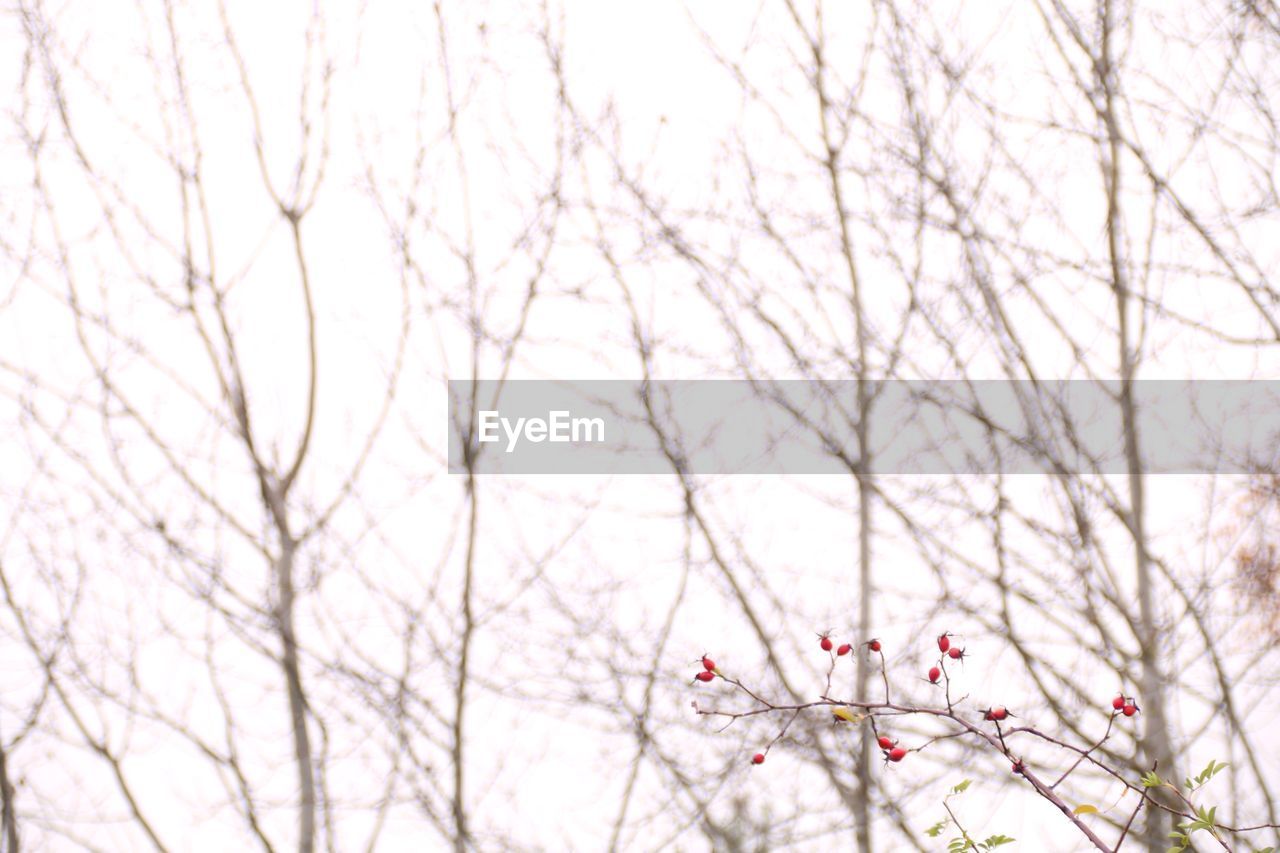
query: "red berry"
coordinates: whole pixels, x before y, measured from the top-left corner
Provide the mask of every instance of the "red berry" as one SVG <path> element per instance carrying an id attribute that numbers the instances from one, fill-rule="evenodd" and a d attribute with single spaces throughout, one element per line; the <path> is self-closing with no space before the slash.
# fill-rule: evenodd
<path id="1" fill-rule="evenodd" d="M 997 706 L 990 711 L 991 719 L 998 721 L 1002 721 L 1006 719 L 1008 715 L 1007 709 L 1002 706 Z"/>
<path id="2" fill-rule="evenodd" d="M 888 756 L 889 760 L 895 762 L 899 762 L 907 755 L 907 750 L 901 747 L 894 747 L 889 751 Z"/>
<path id="3" fill-rule="evenodd" d="M 820 640 L 820 645 L 823 651 L 831 651 L 833 647 L 833 643 L 829 637 L 823 636 Z"/>
<path id="4" fill-rule="evenodd" d="M 945 633 L 938 636 L 937 643 L 939 650 L 944 653 L 948 651 L 950 647 L 949 635 Z"/>
<path id="5" fill-rule="evenodd" d="M 1127 717 L 1132 717 L 1137 713 L 1138 709 L 1136 706 L 1130 703 L 1131 704 L 1125 704 L 1122 710 L 1123 714 Z"/>
<path id="6" fill-rule="evenodd" d="M 880 652 L 882 647 L 880 641 L 877 639 L 872 639 L 868 644 L 870 651 L 876 653 Z"/>
<path id="7" fill-rule="evenodd" d="M 941 671 L 940 668 L 935 666 L 928 671 L 928 677 L 930 682 L 937 683 L 941 675 Z"/>
<path id="8" fill-rule="evenodd" d="M 962 658 L 964 654 L 964 650 L 959 648 L 950 648 L 947 653 L 950 658 L 958 660 Z"/>
<path id="9" fill-rule="evenodd" d="M 846 643 L 841 645 L 837 648 L 836 653 L 839 656 L 843 656 L 848 654 L 851 650 L 851 645 Z"/>
<path id="10" fill-rule="evenodd" d="M 894 742 L 886 736 L 880 736 L 878 739 L 878 745 L 883 750 L 889 750 L 893 748 Z"/>
<path id="11" fill-rule="evenodd" d="M 756 753 L 752 758 L 752 763 L 756 765 L 762 764 L 764 762 L 765 758 L 764 754 L 760 753 Z"/>
<path id="12" fill-rule="evenodd" d="M 711 682 L 715 677 L 714 673 L 708 670 L 704 670 L 697 673 L 695 677 L 698 680 L 704 682 Z"/>
<path id="13" fill-rule="evenodd" d="M 1118 694 L 1112 701 L 1112 708 L 1118 711 L 1122 709 L 1126 703 L 1125 698 L 1122 694 Z"/>
<path id="14" fill-rule="evenodd" d="M 704 655 L 701 660 L 701 662 L 705 670 L 709 672 L 714 672 L 716 665 L 714 661 L 708 657 Z"/>

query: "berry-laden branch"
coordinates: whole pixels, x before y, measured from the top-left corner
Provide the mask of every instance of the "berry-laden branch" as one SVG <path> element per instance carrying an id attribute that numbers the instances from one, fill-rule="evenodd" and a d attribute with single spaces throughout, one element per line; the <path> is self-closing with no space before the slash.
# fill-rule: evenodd
<path id="1" fill-rule="evenodd" d="M 850 657 L 854 647 L 847 642 L 837 646 L 829 631 L 819 634 L 819 647 L 830 659 L 821 696 L 810 702 L 775 704 L 737 678 L 725 674 L 704 654 L 694 682 L 709 685 L 718 680 L 734 688 L 730 696 L 744 695 L 751 705 L 738 711 L 692 703 L 697 715 L 725 719 L 721 732 L 743 718 L 778 715 L 784 720 L 776 735 L 749 760 L 752 765 L 763 765 L 769 752 L 782 741 L 795 720 L 808 711 L 829 712 L 837 724 L 856 726 L 866 721 L 887 765 L 901 763 L 913 752 L 919 752 L 940 741 L 964 737 L 1001 755 L 1010 765 L 1013 773 L 1062 813 L 1067 821 L 1097 849 L 1111 853 L 1119 849 L 1144 805 L 1170 813 L 1179 819 L 1172 850 L 1189 849 L 1192 833 L 1203 832 L 1226 850 L 1232 850 L 1227 836 L 1280 826 L 1269 824 L 1237 828 L 1216 822 L 1215 808 L 1195 805 L 1189 797 L 1226 765 L 1213 762 L 1197 777 L 1187 779 L 1182 789 L 1159 777 L 1155 768 L 1140 780 L 1131 781 L 1122 770 L 1108 765 L 1097 754 L 1112 735 L 1118 723 L 1141 713 L 1135 698 L 1122 692 L 1113 697 L 1106 729 L 1095 743 L 1081 748 L 1032 727 L 1011 724 L 1014 714 L 1003 705 L 991 705 L 974 715 L 979 723 L 970 722 L 958 710 L 968 697 L 952 698 L 950 666 L 961 664 L 969 656 L 964 647 L 955 643 L 955 636 L 945 631 L 935 638 L 940 658 L 927 670 L 925 682 L 942 690 L 942 707 L 893 701 L 882 641 L 873 638 L 857 646 L 864 654 L 877 656 L 884 692 L 884 701 L 850 701 L 831 698 L 832 677 L 841 658 Z M 1082 817 L 1100 811 L 1092 805 L 1069 806 L 1056 789 L 1085 763 L 1114 778 L 1138 795 L 1138 803 L 1124 824 L 1114 844 L 1107 844 Z M 1014 737 L 1029 737 L 1074 755 L 1074 760 L 1051 782 L 1044 780 L 1009 744 Z M 883 723 L 905 716 L 930 717 L 947 723 L 951 730 L 908 748 L 879 730 Z M 979 843 L 962 828 L 947 799 L 966 790 L 968 780 L 950 789 L 942 803 L 949 817 L 928 830 L 931 836 L 939 835 L 950 822 L 961 834 L 949 845 L 956 850 L 989 850 L 1014 840 L 999 834 Z M 1168 805 L 1152 797 L 1152 790 L 1169 788 L 1178 805 Z M 1274 853 L 1272 847 L 1258 853 Z"/>

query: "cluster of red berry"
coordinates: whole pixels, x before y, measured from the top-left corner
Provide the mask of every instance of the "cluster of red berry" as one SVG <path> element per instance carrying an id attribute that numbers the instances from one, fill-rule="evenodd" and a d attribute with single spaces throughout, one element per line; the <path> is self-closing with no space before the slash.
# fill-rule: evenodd
<path id="1" fill-rule="evenodd" d="M 944 633 L 937 637 L 937 646 L 942 655 L 953 660 L 962 660 L 965 656 L 965 650 L 960 647 L 953 646 L 951 640 L 952 634 Z M 934 665 L 927 671 L 928 682 L 936 684 L 943 675 L 943 671 L 940 665 Z"/>
<path id="2" fill-rule="evenodd" d="M 927 676 L 930 683 L 937 684 L 944 674 L 943 666 L 947 660 L 963 660 L 966 655 L 964 648 L 953 645 L 952 634 L 944 632 L 936 638 L 937 647 L 942 656 L 937 663 L 928 670 Z M 887 762 L 901 762 L 910 751 L 886 735 L 878 735 L 877 742 Z M 1139 710 L 1134 699 L 1121 693 L 1112 700 L 1113 714 L 1122 714 L 1127 717 L 1133 717 Z M 847 656 L 852 650 L 852 644 L 842 643 L 837 648 L 828 631 L 818 635 L 820 648 L 825 652 L 834 652 L 835 656 Z M 720 674 L 714 661 L 704 654 L 700 661 L 703 668 L 694 676 L 697 681 L 710 682 Z M 999 723 L 1015 715 L 1002 705 L 988 707 L 982 714 L 982 720 Z M 882 643 L 874 638 L 863 643 L 871 653 L 882 653 Z M 765 762 L 765 752 L 753 754 L 751 764 L 759 765 Z M 1012 769 L 1015 774 L 1022 774 L 1024 767 L 1022 761 L 1015 758 Z M 951 712 L 950 699 L 946 711 Z M 853 719 L 849 714 L 841 719 Z"/>
<path id="3" fill-rule="evenodd" d="M 696 673 L 695 679 L 704 682 L 710 682 L 716 677 L 717 671 L 715 662 L 704 654 L 701 658 L 702 670 Z"/>
<path id="4" fill-rule="evenodd" d="M 828 632 L 819 635 L 819 642 L 820 648 L 824 651 L 830 652 L 834 647 L 836 656 L 844 656 L 849 654 L 852 649 L 852 644 L 844 643 L 836 647 Z M 867 645 L 873 645 L 872 651 L 879 651 L 879 642 L 874 640 Z"/>
<path id="5" fill-rule="evenodd" d="M 953 646 L 951 642 L 951 634 L 945 632 L 937 637 L 937 646 L 941 654 L 953 660 L 960 660 L 964 658 L 965 652 L 963 648 Z M 897 742 L 885 736 L 879 736 L 878 743 L 888 761 L 899 762 L 905 757 L 907 750 L 897 746 Z M 988 720 L 1002 720 L 1010 715 L 1006 708 L 1000 707 L 996 709 L 988 709 L 984 718 Z M 939 665 L 931 666 L 927 673 L 927 679 L 930 683 L 937 684 L 944 673 L 939 660 Z"/>
<path id="6" fill-rule="evenodd" d="M 897 745 L 897 741 L 893 740 L 886 736 L 882 735 L 878 737 L 878 745 L 884 753 L 887 760 L 894 762 L 900 762 L 906 755 L 908 750 Z"/>

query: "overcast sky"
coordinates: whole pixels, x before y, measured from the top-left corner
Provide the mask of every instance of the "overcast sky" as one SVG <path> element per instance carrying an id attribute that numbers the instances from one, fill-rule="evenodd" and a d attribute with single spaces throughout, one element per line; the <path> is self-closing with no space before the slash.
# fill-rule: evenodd
<path id="1" fill-rule="evenodd" d="M 806 4 L 728 2 L 396 3 L 16 3 L 0 28 L 0 514 L 0 728 L 25 848 L 131 850 L 153 843 L 96 743 L 108 743 L 149 826 L 167 850 L 296 846 L 298 776 L 277 630 L 279 533 L 251 454 L 276 473 L 303 459 L 284 512 L 299 534 L 297 630 L 325 818 L 318 838 L 331 849 L 423 850 L 452 846 L 458 705 L 465 704 L 463 799 L 476 849 L 711 849 L 709 823 L 757 827 L 774 847 L 840 850 L 852 844 L 851 819 L 814 744 L 842 760 L 837 776 L 850 785 L 854 736 L 806 716 L 758 769 L 745 760 L 780 731 L 776 714 L 720 727 L 693 714 L 693 700 L 743 704 L 724 684 L 690 685 L 701 653 L 781 700 L 783 679 L 817 699 L 827 671 L 815 634 L 882 638 L 900 690 L 917 702 L 937 700 L 922 680 L 940 630 L 962 634 L 972 654 L 953 689 L 977 709 L 998 700 L 1058 734 L 1078 723 L 1100 737 L 1120 674 L 1139 672 L 1139 643 L 1119 626 L 1138 605 L 1124 477 L 882 477 L 877 484 L 873 625 L 857 626 L 858 489 L 852 476 L 525 476 L 468 478 L 447 470 L 447 379 L 854 379 L 856 335 L 841 235 L 822 160 L 836 147 L 874 379 L 1115 379 L 1121 372 L 1100 128 L 1079 82 L 1091 74 L 1050 2 Z M 1275 179 L 1276 36 L 1211 3 L 1126 3 L 1114 50 L 1124 68 L 1123 255 L 1136 295 L 1126 314 L 1140 379 L 1271 379 L 1277 369 L 1271 286 L 1280 256 Z M 1272 637 L 1226 581 L 1235 548 L 1268 525 L 1273 509 L 1242 509 L 1241 476 L 1149 476 L 1145 517 L 1151 550 L 1170 567 L 1157 592 L 1170 722 L 1189 767 L 1274 745 Z M 947 744 L 892 767 L 875 758 L 878 849 L 904 849 L 942 816 L 941 792 L 970 775 L 973 833 L 1014 835 L 1023 850 L 1081 850 L 1053 807 L 1007 777 L 1005 760 Z M 1076 687 L 1039 688 L 1001 620 L 1012 588 L 1015 633 Z M 821 24 L 832 100 L 825 143 L 806 39 Z M 1217 793 L 1233 820 L 1263 819 L 1247 773 Z M 1248 744 L 1215 716 L 1219 676 L 1233 683 Z M 1110 808 L 1124 789 L 1083 772 L 1071 799 Z M 1069 494 L 1090 514 L 1094 544 L 1074 544 Z M 246 448 L 230 376 L 240 376 L 254 442 Z M 243 762 L 244 785 L 201 746 Z M 921 743 L 934 729 L 912 720 L 903 735 Z M 848 664 L 834 682 L 847 697 L 855 678 Z"/>

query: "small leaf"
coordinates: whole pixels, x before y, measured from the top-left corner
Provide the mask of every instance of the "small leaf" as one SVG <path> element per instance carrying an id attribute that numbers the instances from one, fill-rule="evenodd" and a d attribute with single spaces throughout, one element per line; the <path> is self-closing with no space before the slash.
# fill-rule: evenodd
<path id="1" fill-rule="evenodd" d="M 853 723 L 857 723 L 864 719 L 864 715 L 855 714 L 845 707 L 836 707 L 831 711 L 837 722 L 842 721 Z"/>
<path id="2" fill-rule="evenodd" d="M 948 824 L 948 820 L 945 819 L 940 821 L 926 830 L 926 834 L 930 837 L 938 837 L 944 830 Z"/>
<path id="3" fill-rule="evenodd" d="M 1141 782 L 1144 788 L 1151 788 L 1158 787 L 1164 784 L 1163 780 L 1153 771 L 1152 771 L 1142 777 Z"/>
<path id="4" fill-rule="evenodd" d="M 1221 763 L 1211 760 L 1199 777 L 1202 781 L 1206 781 L 1229 766 L 1229 763 Z"/>
<path id="5" fill-rule="evenodd" d="M 1187 788 L 1192 790 L 1203 785 L 1218 773 L 1230 765 L 1227 763 L 1219 763 L 1212 759 L 1207 766 L 1195 777 L 1194 782 L 1190 777 L 1186 781 Z"/>
<path id="6" fill-rule="evenodd" d="M 962 793 L 968 789 L 971 784 L 971 780 L 966 779 L 952 787 L 950 790 L 950 794 L 957 794 Z"/>
<path id="7" fill-rule="evenodd" d="M 1078 816 L 1086 814 L 1093 814 L 1099 812 L 1098 808 L 1089 804 L 1081 804 L 1076 807 L 1071 814 Z"/>

